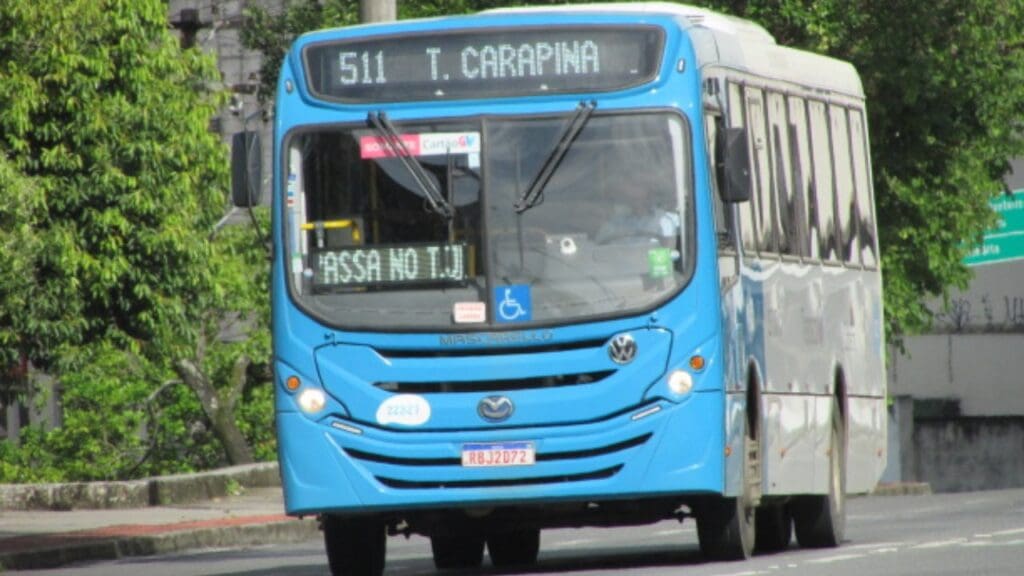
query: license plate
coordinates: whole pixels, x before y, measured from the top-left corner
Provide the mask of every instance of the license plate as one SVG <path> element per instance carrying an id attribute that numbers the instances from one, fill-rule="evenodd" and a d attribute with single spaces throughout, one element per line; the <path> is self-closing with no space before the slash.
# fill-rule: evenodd
<path id="1" fill-rule="evenodd" d="M 535 464 L 535 448 L 533 442 L 522 442 L 486 443 L 479 443 L 463 444 L 462 449 L 462 466 L 467 467 L 496 467 L 519 466 L 529 466 Z"/>

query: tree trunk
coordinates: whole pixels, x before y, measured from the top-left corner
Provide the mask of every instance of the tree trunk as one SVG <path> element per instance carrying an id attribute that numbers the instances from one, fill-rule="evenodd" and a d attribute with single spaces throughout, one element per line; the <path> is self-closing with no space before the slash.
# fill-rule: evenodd
<path id="1" fill-rule="evenodd" d="M 243 355 L 236 361 L 232 374 L 232 381 L 227 398 L 220 398 L 217 389 L 212 385 L 207 376 L 200 371 L 191 360 L 181 359 L 175 362 L 175 370 L 179 376 L 195 393 L 205 414 L 211 423 L 214 434 L 220 440 L 230 465 L 248 464 L 254 461 L 251 449 L 235 422 L 235 407 L 244 387 L 245 381 L 245 369 L 249 363 L 249 359 Z"/>

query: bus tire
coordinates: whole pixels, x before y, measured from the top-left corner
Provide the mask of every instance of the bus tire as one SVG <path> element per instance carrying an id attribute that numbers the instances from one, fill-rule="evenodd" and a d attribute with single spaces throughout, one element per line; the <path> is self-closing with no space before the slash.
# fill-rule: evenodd
<path id="1" fill-rule="evenodd" d="M 755 552 L 768 553 L 777 552 L 788 548 L 792 539 L 793 525 L 791 514 L 787 506 L 782 503 L 764 505 L 758 508 L 756 516 L 756 529 Z"/>
<path id="2" fill-rule="evenodd" d="M 483 538 L 469 536 L 464 534 L 456 536 L 440 535 L 434 535 L 430 537 L 433 560 L 436 568 L 440 570 L 451 569 L 474 568 L 479 567 L 482 563 L 485 542 Z"/>
<path id="3" fill-rule="evenodd" d="M 487 537 L 487 546 L 492 564 L 496 567 L 505 567 L 529 565 L 535 563 L 539 554 L 540 540 L 540 529 L 521 529 L 516 531 L 498 533 Z"/>
<path id="4" fill-rule="evenodd" d="M 362 517 L 344 517 L 327 514 L 322 517 L 322 525 L 329 566 L 332 576 L 380 576 L 384 570 L 386 547 L 386 532 L 384 523 L 378 519 Z"/>
<path id="5" fill-rule="evenodd" d="M 706 501 L 700 508 L 697 515 L 697 527 L 700 549 L 705 556 L 712 560 L 746 560 L 752 555 L 755 542 L 756 506 L 752 503 L 750 469 L 758 469 L 749 461 L 752 456 L 750 445 L 758 441 L 744 434 L 744 494 L 739 497 L 715 498 Z"/>
<path id="6" fill-rule="evenodd" d="M 824 495 L 801 496 L 793 502 L 793 514 L 797 540 L 802 547 L 813 548 L 838 547 L 841 543 L 845 532 L 846 510 L 845 494 L 846 482 L 846 442 L 844 422 L 838 399 L 833 397 L 830 437 L 828 494 Z"/>

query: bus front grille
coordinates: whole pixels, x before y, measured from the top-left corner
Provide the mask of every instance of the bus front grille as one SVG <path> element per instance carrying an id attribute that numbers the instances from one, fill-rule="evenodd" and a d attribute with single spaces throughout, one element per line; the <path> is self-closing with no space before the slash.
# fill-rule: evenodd
<path id="1" fill-rule="evenodd" d="M 377 382 L 373 385 L 382 390 L 398 394 L 459 393 L 474 393 L 540 389 L 587 385 L 597 383 L 615 373 L 611 370 L 528 378 L 495 380 L 473 381 L 392 382 Z"/>
<path id="2" fill-rule="evenodd" d="M 499 479 L 457 480 L 404 480 L 379 476 L 375 476 L 377 480 L 386 486 L 397 489 L 438 489 L 506 487 L 562 483 L 596 480 L 611 478 L 622 469 L 623 465 L 619 464 L 614 466 L 589 472 L 561 475 Z"/>
<path id="3" fill-rule="evenodd" d="M 652 436 L 651 432 L 627 440 L 603 446 L 579 450 L 554 452 L 540 452 L 535 457 L 537 462 L 544 462 L 578 460 L 612 454 L 645 444 Z M 438 466 L 461 466 L 461 459 L 456 457 L 446 458 L 420 458 L 396 457 L 380 454 L 376 454 L 349 448 L 344 448 L 346 454 L 358 460 L 369 462 L 413 467 Z"/>

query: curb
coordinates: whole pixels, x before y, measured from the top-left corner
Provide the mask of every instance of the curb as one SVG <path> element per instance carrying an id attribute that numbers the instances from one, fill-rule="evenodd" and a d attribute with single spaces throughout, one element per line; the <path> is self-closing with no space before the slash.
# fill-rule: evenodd
<path id="1" fill-rule="evenodd" d="M 270 462 L 237 466 L 199 473 L 162 476 L 132 481 L 59 483 L 51 484 L 0 484 L 0 510 L 52 510 L 141 508 L 185 503 L 224 497 L 238 486 L 249 488 L 262 487 L 276 487 L 281 485 L 277 462 Z"/>
<path id="2" fill-rule="evenodd" d="M 283 516 L 256 516 L 198 522 L 190 522 L 175 526 L 122 526 L 105 529 L 66 533 L 47 536 L 44 543 L 25 541 L 27 550 L 0 551 L 0 569 L 32 570 L 53 568 L 76 562 L 117 559 L 121 558 L 158 555 L 205 548 L 226 548 L 303 542 L 318 536 L 319 528 L 316 519 L 297 520 Z M 18 542 L 7 542 L 7 548 L 18 548 Z"/>
<path id="3" fill-rule="evenodd" d="M 930 495 L 933 493 L 929 483 L 925 482 L 902 482 L 900 483 L 880 484 L 869 494 L 873 496 L 911 496 Z"/>

